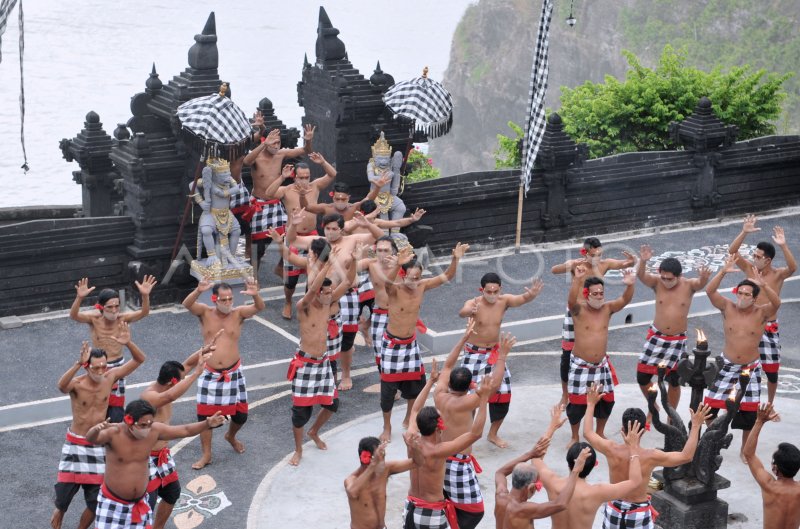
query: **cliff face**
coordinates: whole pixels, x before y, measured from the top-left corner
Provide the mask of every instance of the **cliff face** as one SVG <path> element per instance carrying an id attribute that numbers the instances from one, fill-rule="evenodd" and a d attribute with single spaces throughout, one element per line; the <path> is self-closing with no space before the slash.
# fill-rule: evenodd
<path id="1" fill-rule="evenodd" d="M 797 23 L 800 7 L 791 0 L 772 0 L 767 8 L 738 0 L 721 0 L 709 6 L 693 0 L 576 0 L 572 11 L 578 23 L 572 28 L 565 23 L 570 8 L 568 0 L 556 0 L 550 35 L 550 71 L 546 103 L 549 110 L 559 109 L 560 86 L 574 87 L 586 81 L 601 82 L 606 75 L 623 78 L 628 67 L 620 51 L 627 49 L 638 55 L 645 65 L 653 65 L 666 43 L 687 48 L 687 64 L 704 68 L 748 64 L 779 73 L 800 69 L 800 34 Z M 431 141 L 430 154 L 444 175 L 493 168 L 497 133 L 511 135 L 507 121 L 524 124 L 535 38 L 541 7 L 540 0 L 481 0 L 468 8 L 454 34 L 449 65 L 441 82 L 452 92 L 454 103 L 454 127 L 448 135 Z M 798 78 L 793 78 L 785 86 L 790 95 L 785 105 L 787 116 L 778 126 L 778 133 L 792 133 L 797 131 L 797 100 Z"/>

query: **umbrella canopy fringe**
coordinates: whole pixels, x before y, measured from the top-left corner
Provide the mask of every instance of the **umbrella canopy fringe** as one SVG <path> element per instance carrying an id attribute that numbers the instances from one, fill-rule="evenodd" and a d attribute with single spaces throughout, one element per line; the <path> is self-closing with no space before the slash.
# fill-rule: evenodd
<path id="1" fill-rule="evenodd" d="M 231 162 L 245 154 L 252 144 L 252 139 L 248 137 L 236 143 L 223 144 L 218 142 L 205 139 L 199 136 L 184 127 L 182 130 L 188 138 L 192 151 L 201 154 L 204 159 L 211 157 L 219 158 L 223 158 Z"/>
<path id="2" fill-rule="evenodd" d="M 447 119 L 439 122 L 427 124 L 417 124 L 416 130 L 422 132 L 430 138 L 437 138 L 446 135 L 451 129 L 453 122 L 453 117 L 451 113 Z"/>

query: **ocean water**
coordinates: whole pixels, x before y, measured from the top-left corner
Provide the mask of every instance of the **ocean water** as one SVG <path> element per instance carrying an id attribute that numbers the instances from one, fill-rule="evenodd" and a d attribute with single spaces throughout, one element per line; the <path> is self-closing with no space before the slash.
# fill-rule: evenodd
<path id="1" fill-rule="evenodd" d="M 273 102 L 277 116 L 287 125 L 299 127 L 303 110 L 297 103 L 296 84 L 300 79 L 304 53 L 313 64 L 320 3 L 307 1 L 239 0 L 235 2 L 140 0 L 133 2 L 23 0 L 24 20 L 25 141 L 30 169 L 26 175 L 20 167 L 24 159 L 20 142 L 18 22 L 18 6 L 13 12 L 2 40 L 2 62 L 0 66 L 0 128 L 0 207 L 80 203 L 80 187 L 72 181 L 71 172 L 80 168 L 63 160 L 58 144 L 62 138 L 73 138 L 82 128 L 86 113 L 96 111 L 108 133 L 130 117 L 129 100 L 142 90 L 154 62 L 163 83 L 187 67 L 187 53 L 211 11 L 215 11 L 220 63 L 220 78 L 231 83 L 232 99 L 250 115 L 265 95 Z M 453 33 L 469 2 L 465 0 L 407 0 L 401 3 L 378 0 L 340 0 L 323 5 L 347 50 L 350 61 L 368 78 L 377 62 L 398 81 L 420 76 L 423 66 L 430 66 L 430 78 L 440 80 L 447 66 Z"/>

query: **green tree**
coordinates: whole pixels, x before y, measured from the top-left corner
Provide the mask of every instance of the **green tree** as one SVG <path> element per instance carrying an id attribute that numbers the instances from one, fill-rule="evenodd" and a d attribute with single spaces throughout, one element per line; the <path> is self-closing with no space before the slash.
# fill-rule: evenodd
<path id="1" fill-rule="evenodd" d="M 521 168 L 521 144 L 524 134 L 522 127 L 509 120 L 508 125 L 515 134 L 515 138 L 501 134 L 497 134 L 498 146 L 494 152 L 495 166 L 496 169 L 512 168 Z"/>
<path id="2" fill-rule="evenodd" d="M 669 137 L 668 126 L 671 121 L 680 121 L 692 114 L 701 96 L 707 96 L 712 101 L 714 113 L 725 122 L 739 127 L 739 139 L 746 139 L 775 133 L 773 122 L 781 115 L 781 102 L 787 96 L 781 85 L 794 74 L 779 75 L 762 70 L 754 71 L 748 66 L 735 67 L 725 72 L 720 67 L 708 72 L 686 66 L 686 53 L 666 45 L 655 69 L 644 67 L 635 55 L 627 51 L 623 52 L 630 66 L 624 82 L 607 75 L 604 83 L 587 82 L 573 89 L 562 87 L 560 115 L 564 123 L 564 129 L 575 141 L 588 143 L 592 158 L 623 152 L 673 149 L 677 147 Z"/>

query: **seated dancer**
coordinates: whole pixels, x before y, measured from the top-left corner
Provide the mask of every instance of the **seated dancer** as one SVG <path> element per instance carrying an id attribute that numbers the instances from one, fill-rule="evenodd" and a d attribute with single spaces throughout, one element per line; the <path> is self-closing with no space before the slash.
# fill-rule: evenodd
<path id="1" fill-rule="evenodd" d="M 681 452 L 667 452 L 657 449 L 648 449 L 642 448 L 635 452 L 629 444 L 620 444 L 605 438 L 593 431 L 592 425 L 594 408 L 603 397 L 601 384 L 596 384 L 589 389 L 587 397 L 586 419 L 583 430 L 586 441 L 597 451 L 601 453 L 607 458 L 609 466 L 609 481 L 614 484 L 630 479 L 629 465 L 638 456 L 642 479 L 640 484 L 631 492 L 607 503 L 604 508 L 604 529 L 611 529 L 633 527 L 648 529 L 654 529 L 657 514 L 651 505 L 648 490 L 649 479 L 655 467 L 675 467 L 692 461 L 699 440 L 700 428 L 711 412 L 706 404 L 698 406 L 698 411 L 690 410 L 691 426 L 686 443 Z M 639 429 L 645 420 L 645 414 L 640 408 L 627 408 L 622 417 L 622 432 L 626 440 L 630 429 Z"/>
<path id="2" fill-rule="evenodd" d="M 775 244 L 781 247 L 787 267 L 773 268 L 773 263 L 776 253 L 775 246 L 767 241 L 758 242 L 752 257 L 752 261 L 748 261 L 737 252 L 748 234 L 760 231 L 755 225 L 757 218 L 753 215 L 749 215 L 745 219 L 742 231 L 734 240 L 729 247 L 728 252 L 737 257 L 736 263 L 751 279 L 753 266 L 759 271 L 764 282 L 769 285 L 779 297 L 785 280 L 797 271 L 797 263 L 786 242 L 784 230 L 779 226 L 774 226 L 772 239 Z M 780 366 L 780 341 L 777 314 L 777 310 L 768 317 L 759 346 L 761 366 L 767 378 L 768 401 L 773 402 L 777 390 L 778 374 Z M 755 299 L 756 304 L 764 303 L 765 299 Z"/>
<path id="3" fill-rule="evenodd" d="M 517 464 L 531 461 L 535 458 L 543 458 L 545 455 L 550 445 L 552 436 L 555 431 L 562 426 L 566 419 L 560 417 L 563 410 L 562 405 L 556 405 L 551 412 L 551 420 L 547 430 L 543 436 L 539 438 L 535 446 L 530 450 L 511 460 L 498 469 L 495 473 L 495 505 L 494 509 L 495 525 L 496 529 L 502 529 L 505 516 L 505 512 L 509 499 L 509 494 L 507 478 L 511 475 Z"/>
<path id="4" fill-rule="evenodd" d="M 639 440 L 644 430 L 638 425 L 631 425 L 623 436 L 625 443 L 630 449 L 631 454 L 627 480 L 616 483 L 587 483 L 585 479 L 596 465 L 596 452 L 588 443 L 580 442 L 574 444 L 567 450 L 566 459 L 569 468 L 572 472 L 576 466 L 576 460 L 581 452 L 588 450 L 589 456 L 581 471 L 572 496 L 565 511 L 552 515 L 552 529 L 591 529 L 598 510 L 604 504 L 632 493 L 640 487 L 643 478 L 640 466 L 640 451 Z M 539 474 L 542 483 L 551 499 L 563 493 L 568 481 L 559 476 L 545 465 L 542 455 L 532 461 Z"/>
<path id="5" fill-rule="evenodd" d="M 152 383 L 139 395 L 157 410 L 153 421 L 170 425 L 172 414 L 172 403 L 182 396 L 197 380 L 204 370 L 216 347 L 216 339 L 224 332 L 220 330 L 210 343 L 202 346 L 199 350 L 191 354 L 183 363 L 172 360 L 162 364 L 156 381 Z M 150 480 L 147 488 L 149 508 L 156 513 L 152 529 L 163 529 L 166 524 L 181 493 L 181 489 L 176 465 L 166 441 L 159 441 L 150 453 Z M 156 511 L 156 503 L 159 496 L 162 501 Z M 184 374 L 193 368 L 191 375 Z"/>
<path id="6" fill-rule="evenodd" d="M 303 148 L 281 148 L 280 129 L 274 129 L 260 138 L 261 142 L 244 157 L 243 164 L 250 167 L 253 186 L 248 209 L 239 215 L 232 204 L 231 209 L 239 221 L 242 232 L 248 236 L 248 248 L 253 244 L 257 244 L 257 257 L 254 268 L 257 268 L 271 241 L 267 230 L 271 227 L 282 233 L 287 220 L 286 212 L 280 199 L 269 192 L 273 182 L 280 186 L 286 178 L 291 178 L 294 174 L 293 164 L 287 164 L 282 167 L 284 160 L 295 158 L 312 153 L 312 144 L 315 127 L 308 124 L 304 127 Z M 256 127 L 263 128 L 263 118 L 259 112 L 256 116 Z M 282 269 L 276 266 L 276 273 L 282 276 Z"/>
<path id="7" fill-rule="evenodd" d="M 174 426 L 154 421 L 157 410 L 146 401 L 140 399 L 131 402 L 126 406 L 123 424 L 111 424 L 106 420 L 90 428 L 86 435 L 87 442 L 106 447 L 106 472 L 97 498 L 96 529 L 149 529 L 152 525 L 152 512 L 147 501 L 147 488 L 150 472 L 150 452 L 161 442 L 193 436 L 208 429 L 221 426 L 227 419 L 219 412 L 196 423 Z"/>
<path id="8" fill-rule="evenodd" d="M 307 434 L 320 450 L 326 450 L 327 446 L 319 436 L 320 429 L 338 409 L 339 401 L 333 373 L 327 351 L 328 328 L 331 309 L 350 287 L 355 277 L 355 266 L 351 263 L 346 276 L 335 288 L 330 278 L 333 264 L 337 262 L 337 255 L 340 249 L 331 250 L 331 255 L 311 281 L 306 293 L 297 303 L 297 309 L 300 332 L 300 344 L 288 368 L 287 379 L 291 381 L 292 393 L 292 420 L 295 450 L 289 464 L 297 467 L 302 457 L 303 429 L 311 417 L 313 405 L 317 404 L 323 407 Z"/>
<path id="9" fill-rule="evenodd" d="M 766 470 L 763 464 L 756 454 L 758 439 L 761 429 L 766 422 L 780 420 L 778 414 L 773 410 L 772 403 L 762 403 L 758 411 L 755 424 L 744 448 L 743 453 L 752 474 L 762 491 L 763 507 L 763 529 L 795 529 L 800 527 L 800 483 L 793 479 L 800 469 L 800 449 L 791 443 L 783 442 L 778 445 L 777 449 L 772 455 L 772 471 L 775 477 Z"/>
<path id="10" fill-rule="evenodd" d="M 478 390 L 482 396 L 474 419 L 469 430 L 449 441 L 443 441 L 443 432 L 447 427 L 435 407 L 429 406 L 423 407 L 433 384 L 438 378 L 438 370 L 434 358 L 430 377 L 413 405 L 408 429 L 403 436 L 409 452 L 417 467 L 410 469 L 410 486 L 403 513 L 403 529 L 444 529 L 448 527 L 458 527 L 457 516 L 451 500 L 443 497 L 443 490 L 446 468 L 446 460 L 455 453 L 462 453 L 481 437 L 486 420 L 488 396 L 492 391 Z M 483 383 L 487 383 L 492 379 L 485 379 Z"/>
<path id="11" fill-rule="evenodd" d="M 410 470 L 414 465 L 413 459 L 390 461 L 385 461 L 385 449 L 386 443 L 381 443 L 376 437 L 365 437 L 360 440 L 358 447 L 360 466 L 344 480 L 344 486 L 347 494 L 350 511 L 350 529 L 383 529 L 387 526 L 385 522 L 386 504 L 386 488 L 389 477 Z"/>
<path id="12" fill-rule="evenodd" d="M 194 290 L 183 300 L 183 306 L 200 319 L 204 344 L 216 339 L 216 348 L 208 361 L 197 385 L 197 420 L 203 420 L 218 411 L 232 419 L 224 437 L 237 453 L 244 453 L 244 444 L 235 437 L 237 433 L 248 419 L 248 406 L 245 377 L 241 367 L 241 358 L 239 348 L 239 338 L 245 321 L 265 308 L 264 300 L 260 297 L 257 281 L 253 278 L 247 278 L 246 289 L 241 294 L 252 296 L 254 304 L 233 307 L 233 287 L 223 282 L 212 284 L 209 278 L 202 278 Z M 200 434 L 202 454 L 200 459 L 191 465 L 193 469 L 201 469 L 212 461 L 212 431 L 206 430 Z M 212 290 L 211 300 L 215 307 L 197 302 L 201 293 Z M 225 331 L 219 336 L 220 329 Z"/>
<path id="13" fill-rule="evenodd" d="M 434 403 L 448 427 L 443 433 L 442 440 L 447 441 L 453 440 L 470 429 L 473 419 L 473 413 L 481 403 L 482 396 L 476 392 L 470 393 L 473 376 L 469 369 L 462 367 L 454 368 L 467 340 L 475 334 L 475 320 L 469 319 L 465 332 L 447 357 L 439 378 L 444 382 L 437 385 L 434 395 Z M 444 484 L 445 497 L 454 504 L 460 529 L 474 529 L 484 516 L 484 502 L 477 476 L 482 470 L 472 451 L 471 446 L 461 452 L 453 454 L 447 459 Z M 481 391 L 488 392 L 487 399 L 501 386 L 506 358 L 516 340 L 505 332 L 500 339 L 498 351 L 498 369 L 489 378 L 488 383 L 480 386 Z"/>
<path id="14" fill-rule="evenodd" d="M 112 289 L 103 289 L 98 296 L 98 303 L 94 305 L 94 310 L 80 312 L 81 303 L 97 287 L 89 287 L 89 278 L 83 278 L 75 286 L 77 294 L 70 310 L 70 318 L 81 323 L 87 323 L 90 327 L 92 346 L 104 350 L 108 358 L 108 368 L 115 368 L 121 366 L 124 361 L 121 345 L 113 338 L 118 328 L 118 321 L 129 323 L 135 322 L 147 316 L 150 310 L 150 303 L 149 296 L 157 282 L 153 276 L 145 275 L 142 282 L 135 282 L 141 297 L 141 310 L 121 313 L 120 301 L 118 292 Z M 109 397 L 107 415 L 112 422 L 121 422 L 125 403 L 125 381 L 124 377 L 116 382 Z"/>
<path id="15" fill-rule="evenodd" d="M 731 423 L 732 429 L 742 429 L 742 450 L 747 441 L 747 437 L 755 422 L 760 399 L 761 375 L 759 344 L 763 335 L 763 326 L 768 319 L 777 312 L 781 302 L 778 296 L 769 284 L 764 281 L 760 271 L 754 267 L 748 278 L 741 281 L 733 291 L 736 296 L 736 302 L 731 301 L 717 291 L 726 274 L 735 270 L 737 258 L 735 255 L 729 255 L 724 266 L 707 285 L 706 292 L 713 306 L 721 311 L 724 322 L 725 346 L 720 356 L 722 365 L 713 384 L 708 390 L 704 400 L 712 409 L 711 418 L 716 417 L 719 410 L 726 408 L 725 401 L 728 397 L 737 393 L 739 386 L 739 377 L 746 374 L 750 377 L 738 410 Z M 766 299 L 764 304 L 754 304 L 762 291 Z M 745 457 L 740 452 L 743 462 Z"/>
<path id="16" fill-rule="evenodd" d="M 681 393 L 677 370 L 677 363 L 686 353 L 686 331 L 688 324 L 688 316 L 694 294 L 705 287 L 710 277 L 710 269 L 704 265 L 698 269 L 699 278 L 687 279 L 682 276 L 682 266 L 676 258 L 668 257 L 659 263 L 658 274 L 647 273 L 647 261 L 652 258 L 653 251 L 647 244 L 640 247 L 640 257 L 637 269 L 637 276 L 641 282 L 655 292 L 655 318 L 648 331 L 643 351 L 640 356 L 637 368 L 637 381 L 645 399 L 652 384 L 652 377 L 658 373 L 658 368 L 662 365 L 668 370 L 665 379 L 669 383 L 668 396 L 670 406 L 677 409 Z M 649 430 L 650 418 L 649 415 L 645 428 Z"/>
<path id="17" fill-rule="evenodd" d="M 583 471 L 590 453 L 589 449 L 583 449 L 576 460 L 568 480 L 556 499 L 542 503 L 527 502 L 541 487 L 536 468 L 531 463 L 518 463 L 512 471 L 512 489 L 509 493 L 502 525 L 503 529 L 525 529 L 534 527 L 534 520 L 548 517 L 565 510 L 572 497 L 579 474 Z"/>
<path id="18" fill-rule="evenodd" d="M 90 347 L 88 342 L 83 342 L 78 361 L 69 368 L 58 381 L 58 390 L 69 395 L 72 411 L 72 422 L 66 433 L 66 440 L 62 448 L 55 492 L 55 507 L 51 519 L 51 528 L 61 529 L 64 516 L 75 494 L 83 487 L 86 506 L 78 525 L 78 529 L 87 529 L 94 519 L 98 493 L 105 469 L 105 455 L 103 447 L 87 440 L 87 431 L 107 416 L 108 398 L 118 380 L 130 374 L 145 361 L 145 355 L 130 339 L 130 332 L 127 323 L 120 321 L 116 323 L 117 335 L 110 335 L 108 339 L 128 348 L 133 358 L 120 366 L 109 369 L 106 352 L 102 349 Z M 86 374 L 74 377 L 81 368 L 86 369 Z"/>
<path id="19" fill-rule="evenodd" d="M 356 266 L 352 262 L 359 244 L 371 244 L 384 233 L 361 214 L 357 213 L 354 218 L 368 230 L 368 232 L 354 235 L 343 235 L 344 219 L 340 214 L 324 215 L 321 223 L 323 227 L 325 238 L 334 249 L 340 249 L 334 263 L 332 280 L 337 284 L 343 280 L 343 271 Z M 337 387 L 343 391 L 353 388 L 350 373 L 355 336 L 358 331 L 358 295 L 355 282 L 350 287 L 339 301 L 339 316 L 335 321 L 341 320 L 341 343 L 338 351 L 342 361 L 342 381 Z M 287 231 L 286 240 L 298 248 L 307 249 L 311 243 L 320 237 L 308 236 L 296 236 L 296 226 L 301 225 L 307 215 L 303 209 L 293 213 L 292 222 Z M 333 308 L 332 317 L 338 312 Z"/>
<path id="20" fill-rule="evenodd" d="M 601 243 L 596 237 L 589 237 L 584 242 L 580 251 L 581 257 L 577 259 L 572 259 L 551 268 L 552 274 L 560 274 L 573 273 L 576 266 L 581 265 L 590 270 L 588 276 L 602 278 L 610 270 L 619 270 L 628 268 L 634 265 L 636 260 L 632 254 L 623 251 L 626 260 L 602 259 L 603 249 Z M 562 382 L 562 404 L 566 405 L 568 401 L 568 375 L 570 367 L 570 354 L 573 349 L 575 341 L 574 324 L 572 315 L 568 305 L 562 328 L 562 353 L 560 367 L 560 374 Z"/>
<path id="21" fill-rule="evenodd" d="M 379 439 L 389 442 L 391 438 L 391 413 L 397 391 L 408 401 L 408 409 L 403 423 L 404 427 L 410 424 L 410 411 L 425 382 L 425 375 L 416 338 L 416 332 L 420 323 L 419 316 L 421 306 L 425 293 L 453 279 L 460 260 L 470 246 L 459 242 L 453 250 L 450 264 L 444 273 L 428 279 L 421 279 L 423 269 L 422 264 L 415 260 L 407 262 L 386 279 L 385 288 L 388 295 L 388 322 L 381 340 L 381 357 L 380 364 L 381 392 L 380 403 L 383 414 L 383 431 Z M 395 282 L 396 276 L 401 276 L 400 282 Z"/>
<path id="22" fill-rule="evenodd" d="M 311 172 L 307 163 L 297 163 L 294 168 L 295 174 L 294 182 L 286 186 L 281 186 L 282 181 L 276 179 L 266 191 L 269 196 L 283 201 L 284 208 L 288 212 L 300 211 L 302 208 L 300 200 L 302 195 L 307 204 L 318 202 L 319 193 L 333 183 L 337 174 L 336 170 L 320 153 L 309 153 L 308 158 L 313 162 L 323 167 L 325 175 L 311 182 Z M 292 298 L 300 276 L 306 274 L 305 270 L 299 269 L 284 262 L 284 294 L 285 300 L 282 315 L 284 319 L 290 320 L 292 316 Z M 297 219 L 298 224 L 294 226 L 296 235 L 303 236 L 318 235 L 316 227 L 317 220 L 315 215 L 304 215 Z M 287 237 L 286 244 L 293 244 L 294 237 Z"/>
<path id="23" fill-rule="evenodd" d="M 477 383 L 484 376 L 492 373 L 496 361 L 502 320 L 507 309 L 520 306 L 531 301 L 540 293 L 544 283 L 538 278 L 533 280 L 529 288 L 525 288 L 524 294 L 516 295 L 502 293 L 501 279 L 496 273 L 490 272 L 481 277 L 481 296 L 467 300 L 459 312 L 460 317 L 472 317 L 475 321 L 475 334 L 464 346 L 464 355 L 462 366 L 469 370 Z M 505 368 L 503 382 L 497 393 L 489 399 L 490 429 L 486 439 L 501 448 L 509 446 L 498 434 L 499 429 L 508 412 L 511 398 L 511 378 L 507 365 Z"/>
<path id="24" fill-rule="evenodd" d="M 570 310 L 575 322 L 575 348 L 571 351 L 568 378 L 568 403 L 565 410 L 571 426 L 572 434 L 568 447 L 578 441 L 578 427 L 587 410 L 586 395 L 589 388 L 597 381 L 602 384 L 604 394 L 602 403 L 592 411 L 598 420 L 597 434 L 602 437 L 605 425 L 614 405 L 614 395 L 613 388 L 617 383 L 616 376 L 607 354 L 608 338 L 608 329 L 611 316 L 625 307 L 632 299 L 636 277 L 632 270 L 626 270 L 623 274 L 623 282 L 626 287 L 622 295 L 614 300 L 606 302 L 604 298 L 604 281 L 596 276 L 590 276 L 587 267 L 579 264 L 574 271 L 574 277 L 568 300 Z M 579 290 L 582 294 L 579 298 Z"/>

